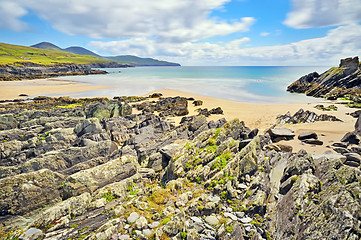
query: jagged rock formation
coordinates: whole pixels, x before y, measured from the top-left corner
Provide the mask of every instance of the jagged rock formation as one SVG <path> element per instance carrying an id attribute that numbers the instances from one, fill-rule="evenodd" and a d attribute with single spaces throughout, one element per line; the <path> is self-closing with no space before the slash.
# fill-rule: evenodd
<path id="1" fill-rule="evenodd" d="M 299 109 L 293 116 L 288 111 L 286 114 L 277 116 L 277 120 L 276 125 L 281 124 L 279 125 L 288 124 L 289 124 L 312 123 L 318 121 L 343 121 L 332 115 L 322 114 L 318 115 L 314 112 L 312 112 L 308 110 L 304 111 L 303 109 Z"/>
<path id="2" fill-rule="evenodd" d="M 31 63 L 20 63 L 17 64 L 0 65 L 0 81 L 9 81 L 25 79 L 32 79 L 53 77 L 71 75 L 77 75 L 98 74 L 102 74 L 107 73 L 104 71 L 96 70 L 92 70 L 91 67 L 103 67 L 107 65 L 101 64 L 84 65 L 80 64 L 66 64 L 50 65 L 48 66 Z"/>
<path id="3" fill-rule="evenodd" d="M 325 97 L 332 100 L 349 95 L 359 95 L 361 92 L 361 66 L 358 57 L 342 59 L 341 60 L 339 67 L 334 67 L 320 75 L 317 72 L 311 73 L 302 77 L 298 80 L 288 86 L 287 91 L 300 93 L 304 93 L 309 96 L 320 97 Z"/>
<path id="4" fill-rule="evenodd" d="M 3 236 L 16 237 L 23 233 L 9 230 L 24 230 L 23 239 L 246 239 L 357 239 L 361 236 L 360 227 L 360 196 L 361 170 L 357 162 L 360 155 L 328 155 L 312 156 L 303 151 L 296 153 L 273 148 L 270 134 L 258 135 L 258 129 L 251 130 L 238 120 L 228 121 L 224 119 L 208 122 L 204 116 L 185 116 L 177 127 L 155 114 L 145 111 L 139 114 L 132 114 L 132 107 L 124 101 L 101 99 L 41 98 L 32 102 L 4 105 L 0 110 L 0 150 L 0 224 Z M 160 99 L 155 104 L 163 107 L 162 113 L 180 107 L 172 99 Z"/>

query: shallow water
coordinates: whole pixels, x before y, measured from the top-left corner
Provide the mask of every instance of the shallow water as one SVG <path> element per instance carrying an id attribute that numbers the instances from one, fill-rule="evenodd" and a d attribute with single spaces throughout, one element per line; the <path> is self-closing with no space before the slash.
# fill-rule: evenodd
<path id="1" fill-rule="evenodd" d="M 113 69 L 104 69 L 110 74 L 102 75 L 95 75 L 63 77 L 57 79 L 73 80 L 98 85 L 106 85 L 114 88 L 76 93 L 74 97 L 106 96 L 110 97 L 126 95 L 143 95 L 149 92 L 164 88 L 188 92 L 232 100 L 247 102 L 286 103 L 312 102 L 316 99 L 308 97 L 303 94 L 291 94 L 286 91 L 287 86 L 305 74 L 316 71 L 321 73 L 328 69 L 328 67 L 268 67 L 253 66 L 249 67 L 144 67 Z"/>

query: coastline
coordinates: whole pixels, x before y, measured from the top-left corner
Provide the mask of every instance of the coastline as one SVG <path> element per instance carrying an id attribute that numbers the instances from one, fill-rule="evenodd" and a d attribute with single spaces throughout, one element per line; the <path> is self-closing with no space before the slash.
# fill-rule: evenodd
<path id="1" fill-rule="evenodd" d="M 246 126 L 251 129 L 258 128 L 262 134 L 276 123 L 276 117 L 281 114 L 285 114 L 289 111 L 292 115 L 300 109 L 309 110 L 318 114 L 327 114 L 335 116 L 344 122 L 337 122 L 323 121 L 311 123 L 288 125 L 280 125 L 276 128 L 288 128 L 294 131 L 297 136 L 292 140 L 278 142 L 281 144 L 292 146 L 294 153 L 302 149 L 314 154 L 321 154 L 328 150 L 332 151 L 328 146 L 335 142 L 340 142 L 341 138 L 348 132 L 353 132 L 356 119 L 345 113 L 350 113 L 356 111 L 341 104 L 338 104 L 338 111 L 322 111 L 313 107 L 318 104 L 330 105 L 332 103 L 323 99 L 315 103 L 276 104 L 240 102 L 189 93 L 175 90 L 165 89 L 161 89 L 150 93 L 145 96 L 154 93 L 162 93 L 164 97 L 171 97 L 178 96 L 187 97 L 192 97 L 196 100 L 202 100 L 204 105 L 195 107 L 190 100 L 188 107 L 190 115 L 197 115 L 196 109 L 201 108 L 206 108 L 210 109 L 218 107 L 221 107 L 224 112 L 224 115 L 211 115 L 208 120 L 217 120 L 224 117 L 229 121 L 237 118 L 245 123 Z M 322 146 L 316 145 L 302 144 L 296 137 L 302 132 L 310 132 L 316 132 L 320 140 L 324 142 Z M 182 117 L 173 118 L 177 124 Z"/>
<path id="2" fill-rule="evenodd" d="M 71 97 L 71 93 L 102 89 L 113 88 L 109 86 L 101 86 L 84 83 L 68 80 L 61 80 L 50 78 L 48 79 L 36 79 L 32 80 L 12 81 L 0 81 L 0 100 L 6 100 L 27 98 L 19 96 L 19 94 L 26 94 L 29 96 L 39 95 L 58 94 L 65 94 Z"/>
<path id="3" fill-rule="evenodd" d="M 216 121 L 222 117 L 229 121 L 237 118 L 245 123 L 246 126 L 251 129 L 258 128 L 262 134 L 276 123 L 276 117 L 281 114 L 285 114 L 289 111 L 292 115 L 300 109 L 309 110 L 318 114 L 328 114 L 333 115 L 342 120 L 344 122 L 320 122 L 301 124 L 278 126 L 288 128 L 294 131 L 296 135 L 295 139 L 290 141 L 282 141 L 278 143 L 292 146 L 294 152 L 303 149 L 311 153 L 320 154 L 328 150 L 327 146 L 339 141 L 347 132 L 353 131 L 356 120 L 350 116 L 345 114 L 354 111 L 338 103 L 338 111 L 323 111 L 313 108 L 318 104 L 323 104 L 327 105 L 332 103 L 323 99 L 310 103 L 292 103 L 288 104 L 270 103 L 259 103 L 241 102 L 224 99 L 175 90 L 167 89 L 160 89 L 143 95 L 148 96 L 153 93 L 162 93 L 164 97 L 171 97 L 180 96 L 189 98 L 192 97 L 196 100 L 202 100 L 204 105 L 195 107 L 190 100 L 188 105 L 189 115 L 197 115 L 196 109 L 201 108 L 206 108 L 209 110 L 220 106 L 225 113 L 222 115 L 212 115 L 207 119 Z M 38 79 L 22 81 L 0 82 L 0 100 L 20 99 L 19 94 L 26 94 L 30 96 L 54 94 L 72 96 L 72 93 L 94 90 L 112 88 L 109 86 L 100 86 L 68 80 L 46 79 Z M 319 137 L 324 143 L 322 146 L 310 145 L 307 144 L 301 145 L 297 137 L 299 132 L 312 131 L 317 133 Z M 176 124 L 179 123 L 182 117 L 171 118 Z"/>

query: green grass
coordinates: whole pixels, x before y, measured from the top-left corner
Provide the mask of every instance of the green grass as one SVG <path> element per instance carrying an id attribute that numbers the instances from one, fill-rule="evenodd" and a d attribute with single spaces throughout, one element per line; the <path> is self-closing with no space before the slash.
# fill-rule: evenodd
<path id="1" fill-rule="evenodd" d="M 3 65 L 15 63 L 23 63 L 27 62 L 44 65 L 50 65 L 66 63 L 88 64 L 93 63 L 104 63 L 108 61 L 97 58 L 93 56 L 85 55 L 78 55 L 66 52 L 61 51 L 57 51 L 47 50 L 29 47 L 23 46 L 13 45 L 2 43 L 0 43 L 0 65 Z"/>

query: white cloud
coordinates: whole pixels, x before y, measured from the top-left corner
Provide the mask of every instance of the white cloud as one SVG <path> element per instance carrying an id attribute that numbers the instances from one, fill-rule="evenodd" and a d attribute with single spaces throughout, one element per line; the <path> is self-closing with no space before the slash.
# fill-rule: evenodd
<path id="1" fill-rule="evenodd" d="M 17 30 L 21 29 L 16 25 L 24 24 L 19 18 L 24 15 L 23 9 L 30 9 L 42 18 L 51 23 L 54 28 L 70 35 L 80 35 L 95 38 L 115 38 L 138 37 L 148 37 L 157 38 L 162 41 L 175 42 L 181 42 L 194 41 L 220 35 L 226 35 L 231 33 L 247 31 L 254 21 L 252 17 L 244 17 L 235 22 L 229 23 L 214 18 L 210 18 L 210 14 L 213 10 L 222 8 L 223 5 L 232 0 L 159 0 L 155 1 L 143 0 L 124 1 L 114 0 L 91 1 L 87 0 L 12 0 L 13 8 L 3 8 L 0 17 L 0 22 L 8 21 L 14 24 L 8 24 L 8 27 Z M 9 3 L 8 0 L 0 0 L 0 6 L 5 3 Z M 14 12 L 21 10 L 16 16 Z M 13 17 L 6 18 L 9 14 Z"/>
<path id="2" fill-rule="evenodd" d="M 361 0 L 292 0 L 292 11 L 288 14 L 284 24 L 290 27 L 297 28 L 307 28 L 316 27 L 335 26 L 339 25 L 356 23 L 361 21 Z"/>
<path id="3" fill-rule="evenodd" d="M 23 17 L 27 12 L 26 10 L 17 3 L 12 1 L 0 1 L 0 28 L 8 29 L 16 31 L 23 31 L 28 29 L 27 24 L 19 20 L 19 18 Z"/>
<path id="4" fill-rule="evenodd" d="M 89 46 L 103 52 L 108 52 L 114 54 L 131 54 L 143 56 L 152 56 L 166 60 L 179 62 L 185 65 L 196 65 L 200 63 L 207 65 L 289 65 L 334 65 L 342 58 L 358 55 L 361 55 L 361 26 L 354 24 L 352 25 L 342 26 L 329 31 L 325 37 L 305 40 L 284 45 L 248 48 L 242 48 L 243 44 L 251 39 L 247 38 L 239 39 L 224 44 L 207 43 L 160 43 L 153 39 L 143 38 L 137 38 L 120 41 L 107 42 L 95 41 L 91 42 Z"/>
<path id="5" fill-rule="evenodd" d="M 268 32 L 262 32 L 261 31 L 260 36 L 265 37 L 270 35 L 270 33 Z"/>

